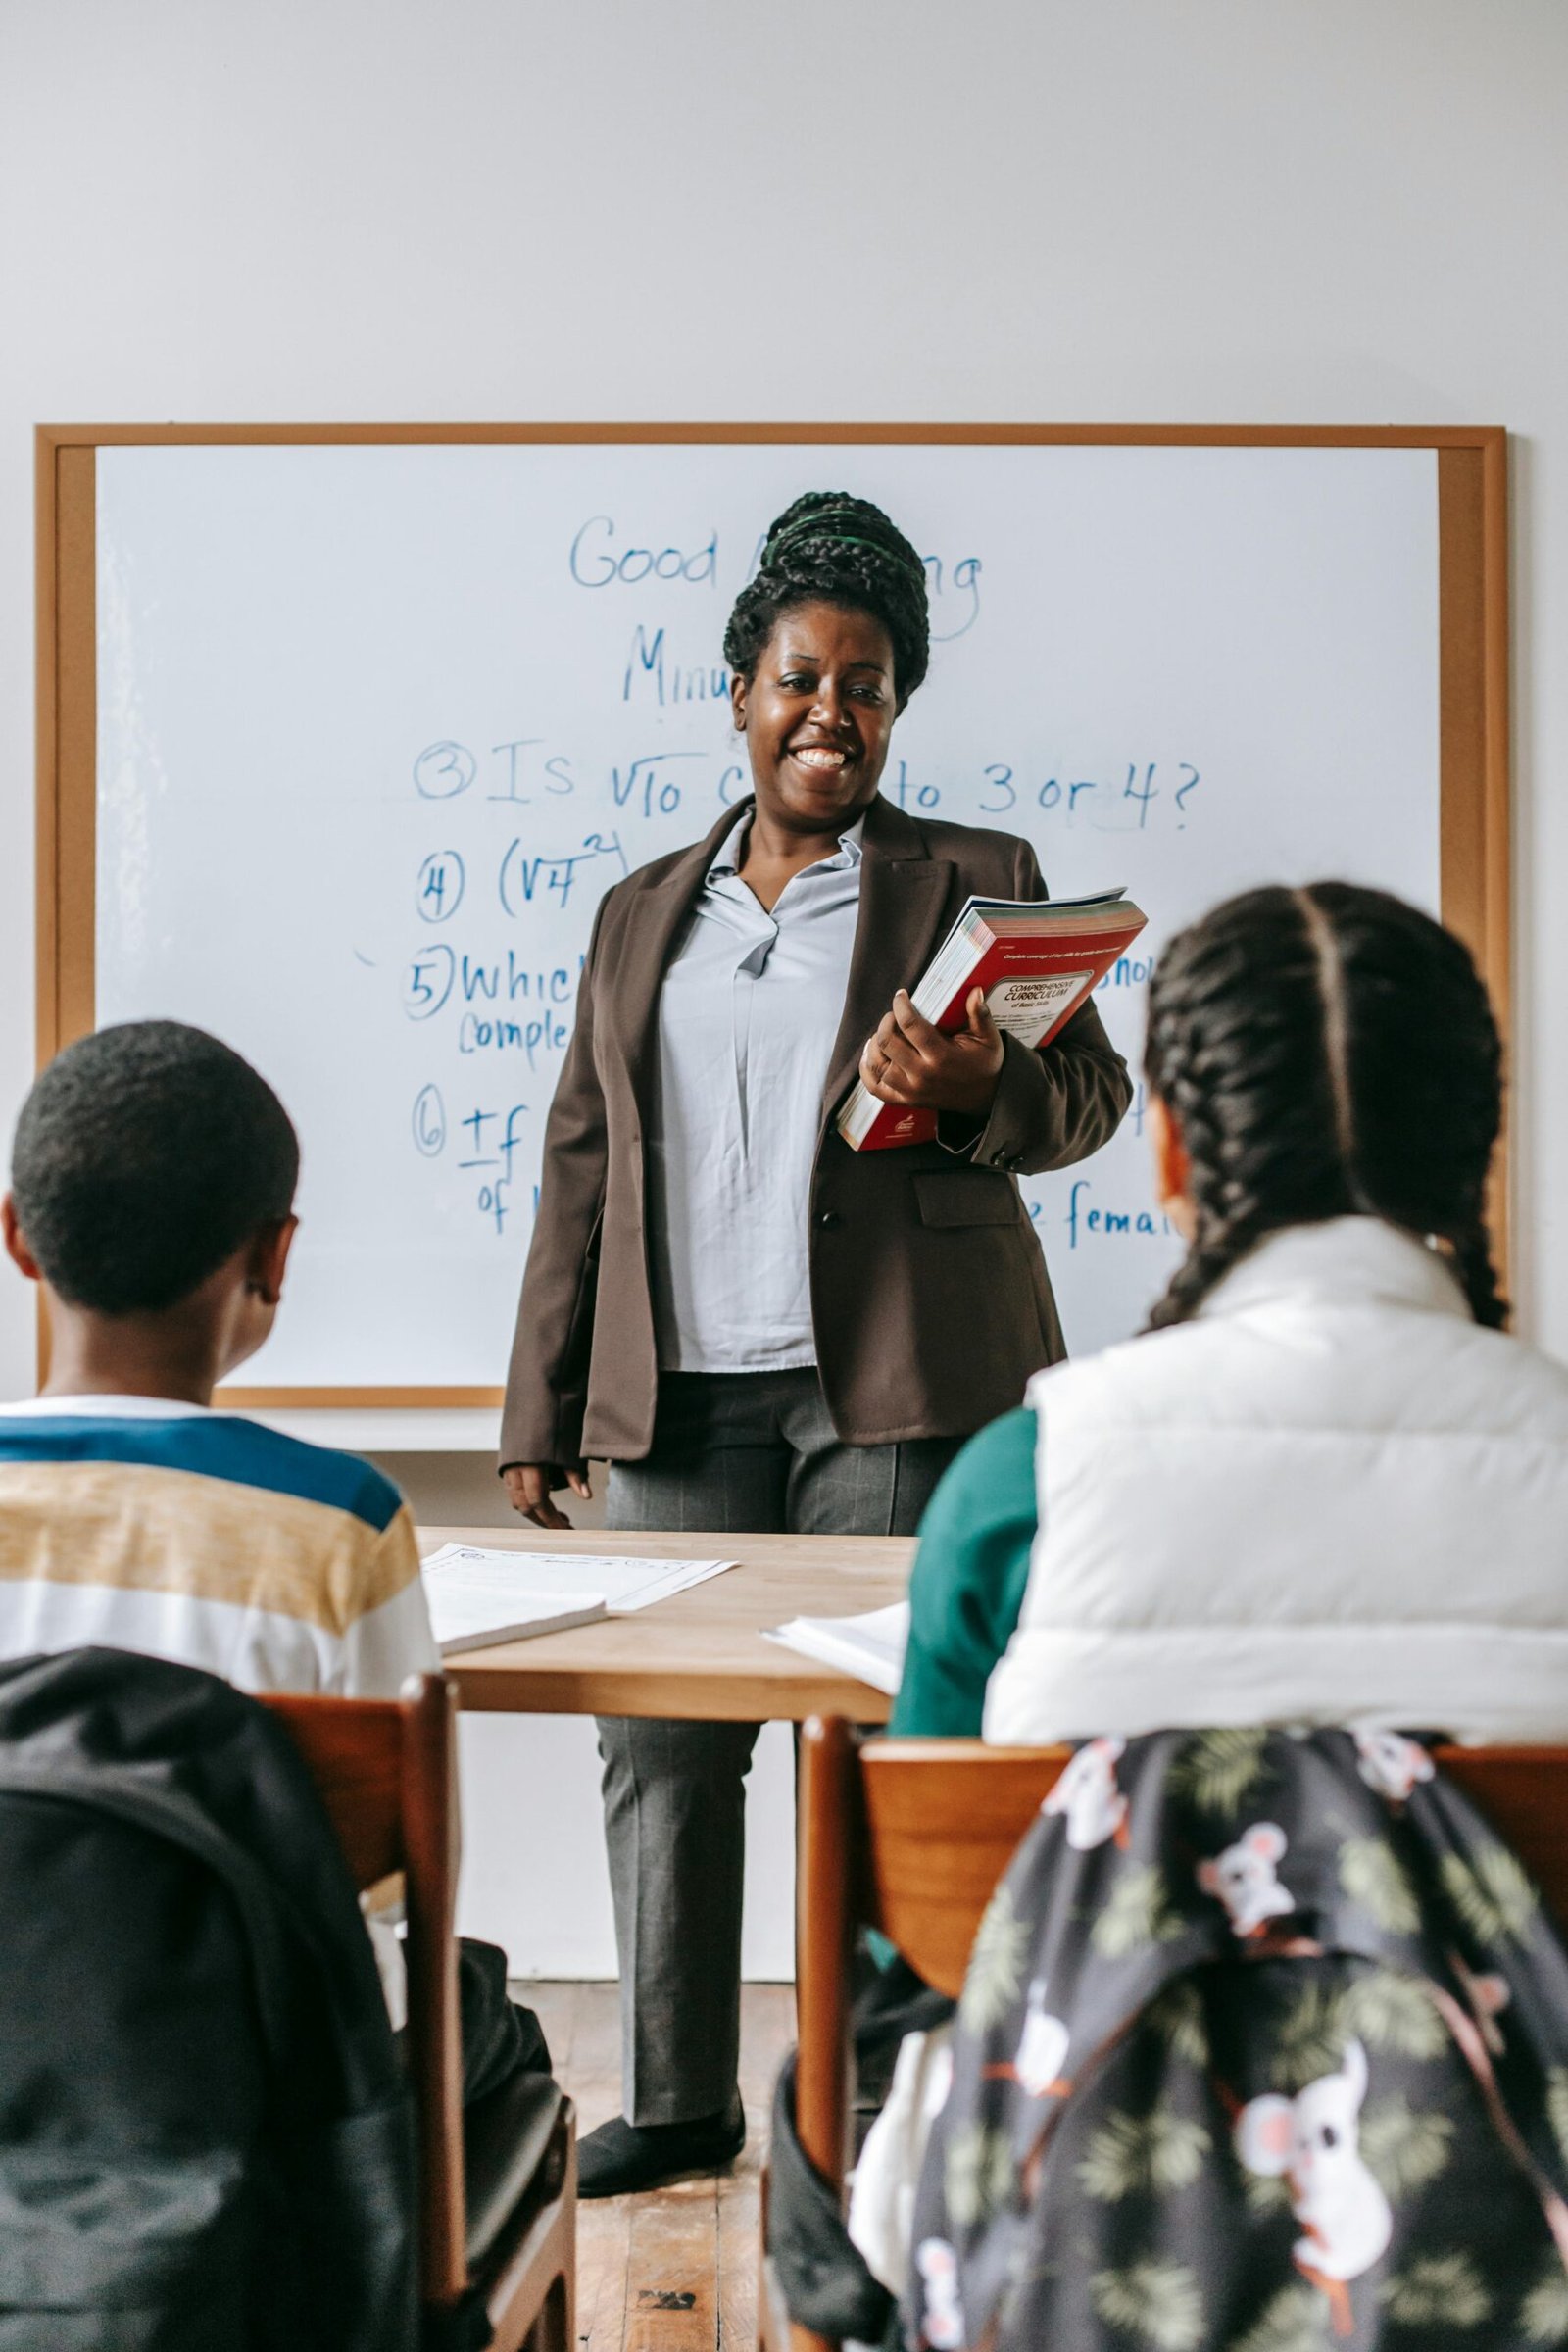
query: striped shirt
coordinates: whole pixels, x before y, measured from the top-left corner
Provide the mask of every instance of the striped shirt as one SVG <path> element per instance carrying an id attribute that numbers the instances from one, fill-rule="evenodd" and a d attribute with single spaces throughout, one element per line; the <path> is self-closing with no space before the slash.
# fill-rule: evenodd
<path id="1" fill-rule="evenodd" d="M 0 1408 L 0 1655 L 12 1657 L 100 1643 L 203 1667 L 249 1691 L 315 1691 L 353 1696 L 394 1696 L 409 1674 L 438 1670 L 410 1514 L 394 1485 L 362 1459 L 291 1438 L 236 1415 L 160 1399 L 94 1396 L 45 1398 Z"/>

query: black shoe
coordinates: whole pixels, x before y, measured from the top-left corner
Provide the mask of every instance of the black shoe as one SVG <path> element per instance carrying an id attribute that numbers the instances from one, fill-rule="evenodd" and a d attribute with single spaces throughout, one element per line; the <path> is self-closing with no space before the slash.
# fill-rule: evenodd
<path id="1" fill-rule="evenodd" d="M 583 2199 L 603 2198 L 655 2188 L 690 2176 L 726 2169 L 743 2149 L 746 2133 L 744 2109 L 738 2090 L 727 2109 L 716 2115 L 666 2126 L 634 2126 L 617 2116 L 589 2133 L 578 2145 L 578 2196 Z"/>

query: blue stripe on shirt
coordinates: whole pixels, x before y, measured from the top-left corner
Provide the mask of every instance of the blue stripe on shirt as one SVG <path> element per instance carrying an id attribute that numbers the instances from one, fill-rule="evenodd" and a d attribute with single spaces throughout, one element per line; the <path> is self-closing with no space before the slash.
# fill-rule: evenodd
<path id="1" fill-rule="evenodd" d="M 238 1416 L 191 1414 L 160 1419 L 31 1415 L 0 1416 L 0 1462 L 120 1462 L 200 1475 L 296 1497 L 349 1513 L 380 1534 L 395 1517 L 403 1499 L 396 1486 L 371 1465 L 351 1454 L 318 1446 Z"/>

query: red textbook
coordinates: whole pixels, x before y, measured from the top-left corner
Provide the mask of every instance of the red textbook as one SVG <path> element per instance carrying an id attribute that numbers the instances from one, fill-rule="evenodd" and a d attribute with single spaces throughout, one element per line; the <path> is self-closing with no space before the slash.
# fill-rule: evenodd
<path id="1" fill-rule="evenodd" d="M 967 998 L 979 986 L 996 1025 L 1033 1050 L 1051 1041 L 1145 926 L 1147 917 L 1121 888 L 1075 900 L 1015 902 L 971 898 L 912 995 L 916 1010 L 942 1030 L 954 1033 L 965 1027 Z M 936 1139 L 937 1112 L 883 1102 L 858 1080 L 838 1113 L 837 1129 L 853 1150 L 880 1150 Z"/>

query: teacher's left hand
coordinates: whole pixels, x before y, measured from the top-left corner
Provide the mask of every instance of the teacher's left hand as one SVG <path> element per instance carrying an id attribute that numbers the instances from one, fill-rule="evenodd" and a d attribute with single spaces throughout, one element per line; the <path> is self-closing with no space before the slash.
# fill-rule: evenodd
<path id="1" fill-rule="evenodd" d="M 876 1098 L 897 1105 L 982 1117 L 991 1109 L 1004 1060 L 1004 1041 L 985 1004 L 984 993 L 977 986 L 966 1001 L 966 1027 L 949 1036 L 919 1015 L 907 991 L 898 991 L 892 1009 L 863 1048 L 859 1067 L 861 1079 Z"/>

